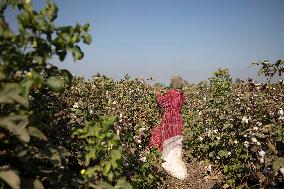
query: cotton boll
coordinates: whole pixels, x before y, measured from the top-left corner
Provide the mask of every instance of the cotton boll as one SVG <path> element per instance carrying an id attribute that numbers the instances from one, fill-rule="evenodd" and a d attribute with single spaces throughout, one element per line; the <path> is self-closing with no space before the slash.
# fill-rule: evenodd
<path id="1" fill-rule="evenodd" d="M 140 161 L 145 162 L 146 162 L 146 156 L 145 158 L 144 156 L 140 158 Z"/>
<path id="2" fill-rule="evenodd" d="M 257 143 L 257 139 L 256 138 L 252 138 L 251 141 L 255 143 Z"/>
<path id="3" fill-rule="evenodd" d="M 73 108 L 79 108 L 79 106 L 78 102 L 75 102 L 73 106 Z"/>
<path id="4" fill-rule="evenodd" d="M 245 140 L 244 145 L 247 149 L 249 147 L 249 143 L 250 142 L 246 141 Z"/>
<path id="5" fill-rule="evenodd" d="M 247 117 L 245 115 L 242 119 L 242 122 L 246 124 L 248 124 L 248 120 L 249 121 Z"/>
<path id="6" fill-rule="evenodd" d="M 264 163 L 264 158 L 262 157 L 260 157 L 259 160 L 260 163 Z"/>
<path id="7" fill-rule="evenodd" d="M 279 118 L 277 119 L 282 120 L 284 119 L 283 113 L 283 109 L 281 108 L 280 108 L 277 113 L 279 117 Z"/>
<path id="8" fill-rule="evenodd" d="M 212 165 L 210 164 L 207 168 L 207 170 L 210 174 L 212 170 Z"/>
<path id="9" fill-rule="evenodd" d="M 264 157 L 266 153 L 266 152 L 262 150 L 261 149 L 258 153 L 260 157 Z"/>

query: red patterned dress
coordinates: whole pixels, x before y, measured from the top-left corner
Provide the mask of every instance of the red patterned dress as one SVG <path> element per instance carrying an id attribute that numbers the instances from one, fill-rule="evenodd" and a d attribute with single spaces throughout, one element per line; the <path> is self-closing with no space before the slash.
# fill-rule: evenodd
<path id="1" fill-rule="evenodd" d="M 164 110 L 163 117 L 161 123 L 152 129 L 151 134 L 150 142 L 149 143 L 149 147 L 151 147 L 156 146 L 161 152 L 163 149 L 163 145 L 164 141 L 170 138 L 178 135 L 182 135 L 183 128 L 184 122 L 181 113 L 181 109 L 183 104 L 185 100 L 185 98 L 183 94 L 180 90 L 170 90 L 168 92 L 161 96 L 162 95 L 157 95 L 157 99 L 158 103 Z"/>

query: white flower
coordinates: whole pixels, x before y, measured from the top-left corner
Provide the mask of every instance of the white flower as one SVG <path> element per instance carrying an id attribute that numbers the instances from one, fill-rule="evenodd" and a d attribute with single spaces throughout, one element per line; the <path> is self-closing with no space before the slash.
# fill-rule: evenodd
<path id="1" fill-rule="evenodd" d="M 213 132 L 216 134 L 218 131 L 218 129 L 214 129 Z"/>
<path id="2" fill-rule="evenodd" d="M 239 142 L 236 140 L 232 143 L 237 144 Z"/>
<path id="3" fill-rule="evenodd" d="M 203 137 L 200 136 L 199 139 L 201 141 L 203 141 Z"/>
<path id="4" fill-rule="evenodd" d="M 231 154 L 231 152 L 228 152 L 229 157 Z"/>
<path id="5" fill-rule="evenodd" d="M 261 146 L 261 144 L 258 140 L 256 144 L 259 146 Z"/>
<path id="6" fill-rule="evenodd" d="M 284 167 L 282 167 L 278 170 L 280 171 L 283 176 L 284 174 Z"/>
<path id="7" fill-rule="evenodd" d="M 266 153 L 266 152 L 262 150 L 261 149 L 258 153 L 260 157 L 264 157 Z"/>
<path id="8" fill-rule="evenodd" d="M 217 138 L 216 136 L 217 140 L 220 140 L 222 138 L 218 136 Z"/>
<path id="9" fill-rule="evenodd" d="M 249 121 L 247 117 L 245 115 L 242 119 L 242 122 L 248 124 L 248 120 Z"/>
<path id="10" fill-rule="evenodd" d="M 247 149 L 249 147 L 249 143 L 250 142 L 246 141 L 245 140 L 244 145 Z"/>
<path id="11" fill-rule="evenodd" d="M 141 142 L 140 138 L 139 140 L 137 140 L 138 143 L 142 143 Z"/>
<path id="12" fill-rule="evenodd" d="M 262 123 L 260 122 L 256 122 L 256 125 L 260 127 L 261 125 L 262 127 Z"/>
<path id="13" fill-rule="evenodd" d="M 202 111 L 200 111 L 199 114 L 200 117 L 202 115 Z"/>
<path id="14" fill-rule="evenodd" d="M 283 116 L 283 110 L 284 109 L 280 108 L 277 113 L 278 113 L 279 116 Z"/>
<path id="15" fill-rule="evenodd" d="M 264 163 L 264 158 L 262 157 L 259 158 L 260 163 Z"/>
<path id="16" fill-rule="evenodd" d="M 252 142 L 257 143 L 257 139 L 253 137 L 251 140 Z"/>
<path id="17" fill-rule="evenodd" d="M 94 113 L 94 110 L 92 109 L 90 109 L 89 113 L 92 114 Z"/>
<path id="18" fill-rule="evenodd" d="M 246 139 L 247 135 L 247 134 L 245 134 L 244 136 Z"/>
<path id="19" fill-rule="evenodd" d="M 77 101 L 75 104 L 74 102 L 73 108 L 79 108 L 79 105 Z"/>
<path id="20" fill-rule="evenodd" d="M 115 101 L 113 101 L 112 104 L 114 105 L 118 102 Z"/>
<path id="21" fill-rule="evenodd" d="M 253 126 L 253 130 L 257 131 L 258 129 L 259 128 L 255 126 L 254 128 Z"/>

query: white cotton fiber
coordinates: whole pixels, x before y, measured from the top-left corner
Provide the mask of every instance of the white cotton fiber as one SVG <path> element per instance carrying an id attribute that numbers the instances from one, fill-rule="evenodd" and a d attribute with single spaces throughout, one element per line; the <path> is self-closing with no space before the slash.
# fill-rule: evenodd
<path id="1" fill-rule="evenodd" d="M 168 139 L 164 142 L 162 156 L 165 162 L 162 165 L 162 166 L 167 173 L 172 176 L 178 179 L 182 180 L 186 178 L 187 176 L 187 170 L 185 164 L 182 160 L 182 144 L 183 136 L 181 135 L 179 135 Z"/>

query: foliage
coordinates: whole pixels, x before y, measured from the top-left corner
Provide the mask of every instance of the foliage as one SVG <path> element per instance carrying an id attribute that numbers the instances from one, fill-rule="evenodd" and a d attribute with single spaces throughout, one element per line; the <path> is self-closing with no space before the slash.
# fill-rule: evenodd
<path id="1" fill-rule="evenodd" d="M 163 177 L 163 173 L 160 166 L 161 160 L 157 151 L 148 149 L 147 146 L 151 127 L 157 124 L 157 120 L 159 120 L 160 113 L 157 109 L 156 101 L 152 87 L 145 83 L 144 79 L 133 79 L 128 76 L 121 80 L 116 82 L 109 78 L 98 74 L 94 76 L 92 80 L 85 80 L 82 78 L 75 78 L 74 84 L 70 89 L 65 91 L 63 100 L 66 101 L 69 107 L 66 110 L 70 124 L 77 125 L 74 127 L 84 127 L 84 120 L 99 119 L 104 115 L 111 115 L 117 117 L 111 132 L 117 134 L 122 147 L 122 172 L 117 170 L 118 175 L 122 175 L 136 188 L 155 188 L 161 181 Z M 111 180 L 103 179 L 109 183 L 114 184 Z M 97 177 L 97 180 L 103 180 L 99 177 Z M 80 145 L 85 147 L 85 144 Z"/>
<path id="2" fill-rule="evenodd" d="M 1 82 L 0 87 L 0 134 L 1 138 L 0 151 L 0 175 L 2 188 L 5 183 L 12 188 L 43 188 L 43 186 L 54 188 L 73 187 L 78 185 L 76 173 L 70 172 L 63 161 L 68 154 L 66 149 L 52 140 L 49 136 L 51 135 L 51 128 L 47 121 L 53 118 L 53 112 L 57 107 L 44 100 L 50 100 L 57 97 L 63 89 L 72 83 L 72 75 L 66 70 L 61 70 L 48 63 L 51 58 L 58 57 L 63 62 L 68 52 L 72 53 L 74 60 L 82 59 L 83 55 L 78 45 L 81 41 L 87 44 L 91 43 L 91 38 L 88 32 L 90 28 L 88 24 L 82 26 L 78 24 L 75 26 L 57 26 L 53 23 L 57 16 L 58 7 L 51 1 L 42 9 L 38 11 L 34 10 L 31 1 L 3 0 L 0 4 L 0 78 Z M 19 14 L 17 16 L 18 26 L 14 32 L 5 19 L 5 11 L 11 7 L 18 10 Z"/>
<path id="3" fill-rule="evenodd" d="M 54 25 L 58 9 L 51 0 L 42 10 L 37 11 L 33 9 L 31 1 L 3 0 L 0 4 L 0 142 L 0 182 L 1 188 L 139 188 L 157 188 L 161 183 L 165 175 L 161 167 L 161 154 L 155 149 L 149 149 L 147 145 L 151 129 L 160 122 L 161 110 L 157 105 L 154 91 L 166 86 L 159 84 L 152 86 L 146 83 L 143 78 L 132 78 L 127 75 L 121 81 L 115 81 L 111 78 L 97 74 L 90 81 L 80 77 L 73 77 L 68 70 L 61 70 L 49 63 L 50 59 L 58 57 L 62 62 L 69 52 L 75 61 L 83 58 L 83 53 L 77 44 L 82 43 L 91 44 L 91 37 L 88 33 L 90 25 L 60 26 Z M 185 119 L 185 147 L 187 157 L 203 160 L 211 167 L 209 173 L 213 175 L 220 172 L 225 176 L 223 188 L 262 188 L 276 187 L 283 184 L 284 164 L 283 158 L 284 150 L 284 117 L 283 113 L 284 101 L 284 81 L 276 83 L 257 83 L 251 80 L 233 83 L 228 69 L 218 69 L 211 78 L 196 85 L 185 82 L 184 93 L 187 99 L 182 112 Z M 283 71 L 283 60 L 273 64 L 264 61 L 256 64 L 261 66 L 259 73 L 271 79 L 275 74 L 281 75 Z M 18 10 L 18 31 L 13 31 L 5 19 L 5 12 L 10 6 Z"/>
<path id="4" fill-rule="evenodd" d="M 252 188 L 275 187 L 283 182 L 281 174 L 279 171 L 283 166 L 281 158 L 284 152 L 282 139 L 283 133 L 283 83 L 271 84 L 266 84 L 256 83 L 250 79 L 248 81 L 233 85 L 227 69 L 221 71 L 221 69 L 214 73 L 214 77 L 210 78 L 210 86 L 207 87 L 202 83 L 191 89 L 186 91 L 191 99 L 189 111 L 189 116 L 187 116 L 187 121 L 191 128 L 186 130 L 185 138 L 186 147 L 190 152 L 189 157 L 197 157 L 206 161 L 213 168 L 209 173 L 214 175 L 221 171 L 225 176 L 223 187 L 242 188 Z"/>
<path id="5" fill-rule="evenodd" d="M 259 70 L 258 74 L 261 75 L 263 75 L 268 78 L 267 79 L 270 83 L 270 81 L 274 75 L 278 74 L 278 76 L 281 76 L 284 72 L 284 61 L 282 60 L 278 60 L 274 63 L 269 62 L 271 61 L 266 60 L 265 61 L 261 61 L 252 63 L 252 65 L 256 65 L 262 67 Z"/>
<path id="6" fill-rule="evenodd" d="M 84 163 L 86 170 L 84 169 L 81 170 L 81 174 L 88 180 L 88 186 L 94 186 L 94 189 L 97 184 L 92 182 L 96 181 L 101 180 L 107 181 L 111 183 L 117 180 L 121 180 L 122 172 L 122 147 L 119 136 L 115 131 L 114 124 L 116 117 L 101 117 L 99 121 L 87 122 L 85 123 L 85 127 L 81 129 L 77 129 L 74 133 L 74 135 L 78 135 L 79 139 L 84 139 L 84 146 L 86 151 Z M 132 188 L 127 182 L 121 183 L 119 188 Z"/>

